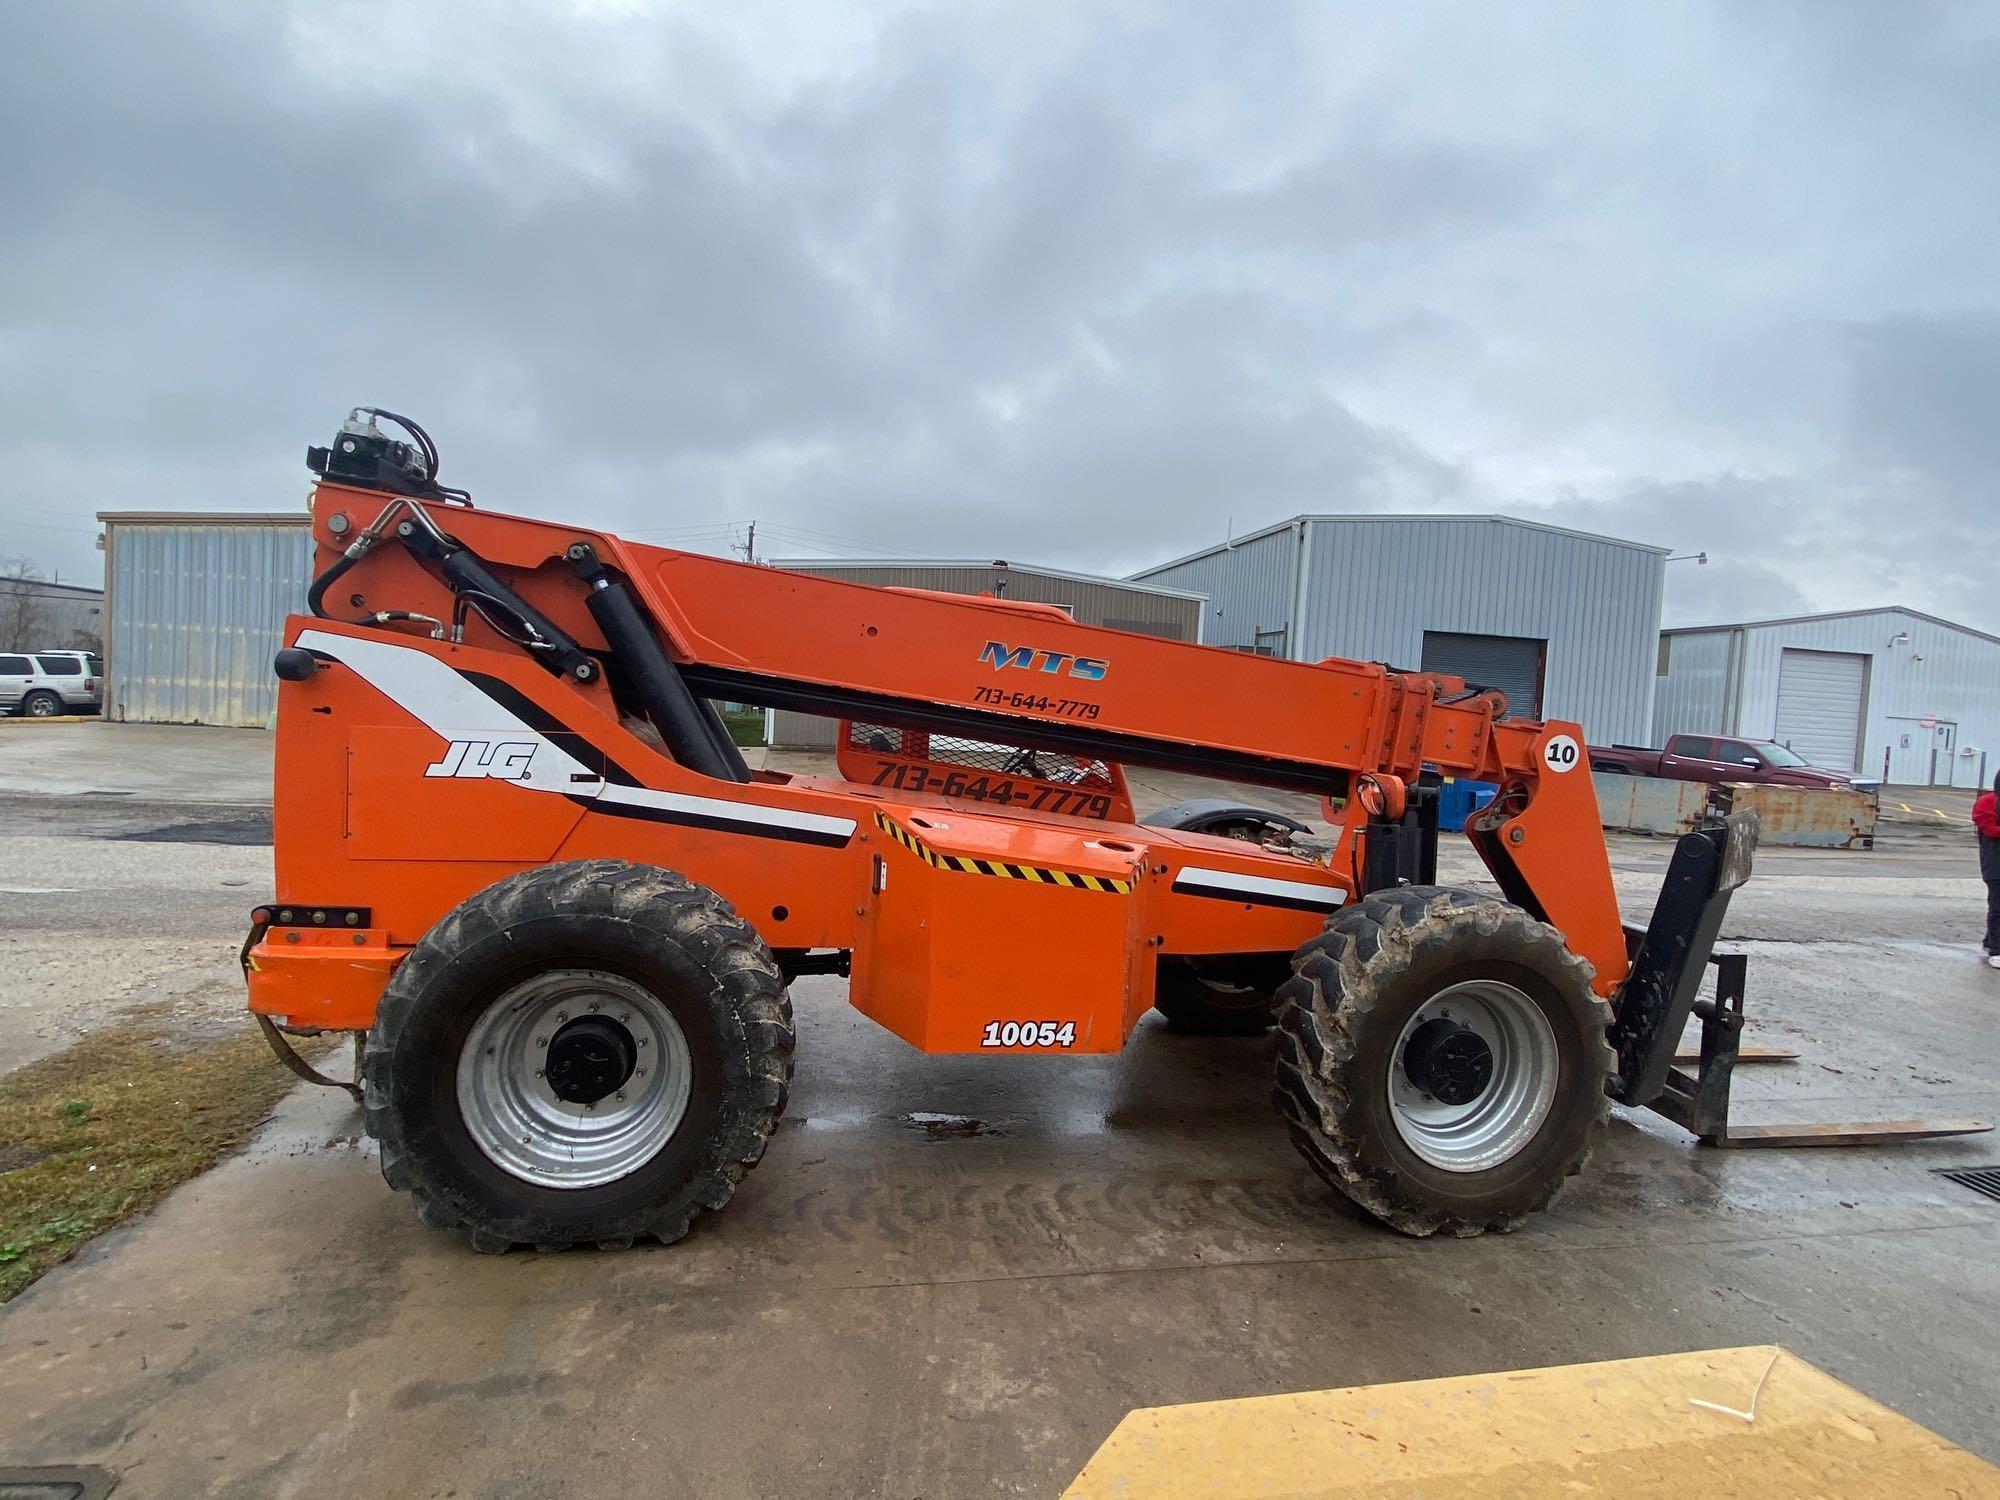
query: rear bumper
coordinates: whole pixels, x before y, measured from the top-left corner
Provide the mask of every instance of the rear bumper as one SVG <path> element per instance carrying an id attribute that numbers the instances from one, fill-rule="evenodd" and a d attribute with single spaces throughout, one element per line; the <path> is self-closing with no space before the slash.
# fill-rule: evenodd
<path id="1" fill-rule="evenodd" d="M 287 1027 L 366 1031 L 372 1024 L 381 995 L 407 949 L 390 947 L 384 929 L 323 931 L 260 925 L 244 948 L 243 959 L 251 1010 Z"/>

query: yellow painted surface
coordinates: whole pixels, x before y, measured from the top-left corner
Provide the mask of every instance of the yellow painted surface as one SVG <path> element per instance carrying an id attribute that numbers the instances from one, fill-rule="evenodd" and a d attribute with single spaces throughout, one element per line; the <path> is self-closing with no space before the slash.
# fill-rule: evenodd
<path id="1" fill-rule="evenodd" d="M 1504 1500 L 1508 1497 L 1594 1496 L 1777 1500 L 1791 1496 L 2000 1498 L 2000 1470 L 1772 1345 L 1139 1410 L 1120 1423 L 1066 1493 L 1069 1500 L 1139 1497 L 1308 1497 L 1421 1496 L 1428 1500 Z M 1696 1400 L 1747 1413 L 1755 1396 L 1754 1419 L 1696 1406 Z"/>

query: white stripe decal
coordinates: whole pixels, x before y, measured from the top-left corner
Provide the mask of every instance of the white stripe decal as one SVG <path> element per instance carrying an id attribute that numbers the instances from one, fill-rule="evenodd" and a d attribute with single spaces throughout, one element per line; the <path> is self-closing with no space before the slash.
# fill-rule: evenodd
<path id="1" fill-rule="evenodd" d="M 308 629 L 299 635 L 297 646 L 321 652 L 343 663 L 414 718 L 447 739 L 481 735 L 517 739 L 539 735 L 450 666 L 425 652 L 404 646 Z M 579 772 L 585 768 L 571 761 Z"/>
<path id="2" fill-rule="evenodd" d="M 702 817 L 725 818 L 735 821 L 846 837 L 853 833 L 857 824 L 852 819 L 780 809 L 761 805 L 668 792 L 649 788 L 606 784 L 596 800 L 643 808 L 652 808 Z"/>
<path id="3" fill-rule="evenodd" d="M 1348 891 L 1342 887 L 1291 881 L 1221 870 L 1189 866 L 1181 869 L 1173 883 L 1176 889 L 1184 887 L 1198 892 L 1225 895 L 1265 896 L 1310 903 L 1329 911 L 1346 902 Z"/>
<path id="4" fill-rule="evenodd" d="M 571 755 L 526 724 L 444 662 L 420 649 L 307 629 L 295 643 L 338 660 L 447 742 L 472 739 L 533 743 L 535 750 L 526 773 L 515 783 L 529 790 L 588 797 L 621 805 L 845 839 L 855 833 L 855 820 L 745 802 L 605 783 Z"/>

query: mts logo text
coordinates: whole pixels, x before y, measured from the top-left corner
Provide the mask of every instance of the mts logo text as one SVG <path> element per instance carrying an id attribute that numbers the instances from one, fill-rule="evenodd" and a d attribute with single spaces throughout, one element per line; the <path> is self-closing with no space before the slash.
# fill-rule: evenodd
<path id="1" fill-rule="evenodd" d="M 1099 681 L 1107 675 L 1108 660 L 1073 656 L 1040 648 L 1007 645 L 997 641 L 988 641 L 980 654 L 981 662 L 992 666 L 996 671 L 1011 668 L 1067 676 L 1086 681 Z"/>

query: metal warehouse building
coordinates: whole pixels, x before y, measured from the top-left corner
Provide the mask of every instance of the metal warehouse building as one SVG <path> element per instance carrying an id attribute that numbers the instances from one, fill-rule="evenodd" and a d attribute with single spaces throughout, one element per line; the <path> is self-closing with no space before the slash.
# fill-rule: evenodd
<path id="1" fill-rule="evenodd" d="M 106 600 L 106 716 L 117 720 L 263 727 L 274 711 L 276 683 L 271 668 L 285 615 L 303 610 L 312 552 L 307 514 L 103 512 Z"/>
<path id="2" fill-rule="evenodd" d="M 1518 713 L 1577 720 L 1594 740 L 1630 740 L 1650 730 L 1667 549 L 1499 516 L 1308 515 L 1132 575 L 1134 580 L 1208 595 L 1207 642 L 1307 661 L 1339 656 L 1458 675 L 1502 690 Z"/>
<path id="3" fill-rule="evenodd" d="M 2000 643 L 2000 638 L 1901 606 L 1670 630 L 1661 636 L 1654 735 L 1709 732 L 1780 741 L 1816 765 L 1904 784 L 1974 787 L 1988 785 L 2000 758 Z"/>
<path id="4" fill-rule="evenodd" d="M 104 591 L 100 588 L 30 578 L 0 577 L 0 650 L 12 652 L 47 650 L 102 650 Z"/>
<path id="5" fill-rule="evenodd" d="M 774 566 L 814 576 L 886 587 L 918 588 L 967 595 L 994 594 L 1008 599 L 1060 605 L 1081 623 L 1194 642 L 1203 639 L 1204 595 L 1176 586 L 1125 581 L 1029 565 L 961 560 L 775 560 Z M 800 748 L 833 748 L 834 721 L 813 716 L 783 711 L 771 714 L 771 743 Z"/>

